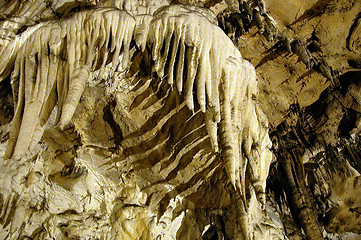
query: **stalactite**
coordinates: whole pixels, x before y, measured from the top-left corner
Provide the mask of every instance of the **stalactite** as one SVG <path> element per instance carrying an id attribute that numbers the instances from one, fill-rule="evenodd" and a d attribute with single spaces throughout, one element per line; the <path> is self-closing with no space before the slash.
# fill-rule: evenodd
<path id="1" fill-rule="evenodd" d="M 301 225 L 304 230 L 307 239 L 323 239 L 322 233 L 314 210 L 311 196 L 310 192 L 305 183 L 304 170 L 299 158 L 300 154 L 298 149 L 291 149 L 281 152 L 283 153 L 279 157 L 281 161 L 281 165 L 283 172 L 287 178 L 287 184 L 284 185 L 288 189 L 286 193 L 292 209 L 296 215 Z"/>
<path id="2" fill-rule="evenodd" d="M 13 125 L 11 140 L 6 154 L 7 158 L 21 156 L 26 149 L 34 147 L 41 137 L 43 128 L 57 101 L 59 106 L 58 119 L 60 129 L 68 125 L 74 113 L 83 91 L 90 72 L 100 68 L 100 73 L 104 69 L 109 52 L 113 53 L 113 65 L 117 66 L 120 49 L 124 49 L 121 69 L 126 69 L 129 61 L 129 50 L 135 22 L 130 16 L 123 12 L 111 9 L 98 9 L 89 13 L 85 12 L 78 13 L 68 20 L 58 23 L 47 23 L 35 30 L 29 29 L 29 33 L 14 42 L 13 53 L 10 59 L 18 58 L 13 75 L 13 84 L 19 83 L 15 121 L 19 123 Z M 183 7 L 176 5 L 158 10 L 152 20 L 148 40 L 151 46 L 154 69 L 162 78 L 165 69 L 168 73 L 168 82 L 172 87 L 174 82 L 179 92 L 183 94 L 188 108 L 193 111 L 197 103 L 206 115 L 206 125 L 215 150 L 218 151 L 218 141 L 216 135 L 219 121 L 222 130 L 221 143 L 224 147 L 225 165 L 232 183 L 244 193 L 245 185 L 245 175 L 247 164 L 239 162 L 242 157 L 241 151 L 242 147 L 237 145 L 249 142 L 249 146 L 256 146 L 254 151 L 258 151 L 258 146 L 262 140 L 255 136 L 257 131 L 265 132 L 268 130 L 256 128 L 251 135 L 237 135 L 238 127 L 234 123 L 246 109 L 239 109 L 242 104 L 253 106 L 257 104 L 251 100 L 257 93 L 256 75 L 253 68 L 248 62 L 243 60 L 238 50 L 215 24 L 215 18 L 211 12 L 193 7 Z M 244 120 L 245 129 L 252 124 L 261 125 L 256 115 L 251 121 Z M 260 176 L 261 171 L 252 175 L 253 183 L 266 178 Z M 208 27 L 198 29 L 189 24 L 189 20 L 196 24 L 201 24 Z M 249 147 L 245 154 L 257 158 Z M 24 135 L 34 136 L 26 139 L 29 143 L 23 143 Z M 203 37 L 210 32 L 216 33 L 209 38 Z M 60 57 L 65 57 L 68 61 L 65 65 Z M 32 102 L 33 97 L 38 98 L 35 106 Z M 193 89 L 195 89 L 197 99 L 193 99 Z M 138 42 L 143 49 L 144 39 Z M 36 79 L 35 86 L 30 82 L 32 78 Z M 19 148 L 18 140 L 26 148 Z M 224 51 L 220 53 L 220 45 L 223 45 Z M 223 86 L 222 93 L 219 93 L 219 86 Z M 269 167 L 268 159 L 265 163 L 265 168 Z M 258 161 L 250 161 L 251 167 Z M 47 46 L 50 46 L 50 52 L 46 53 Z M 264 185 L 261 190 L 257 187 L 259 192 L 264 192 Z M 5 72 L 8 68 L 4 67 L 3 72 L 6 77 Z M 240 82 L 238 76 L 243 76 Z M 117 25 L 120 20 L 123 24 Z M 87 44 L 89 48 L 83 48 Z"/>
<path id="3" fill-rule="evenodd" d="M 226 10 L 218 14 L 218 21 L 220 26 L 236 45 L 237 45 L 239 37 L 250 30 L 255 25 L 259 34 L 264 36 L 268 42 L 279 41 L 275 44 L 276 50 L 285 50 L 289 53 L 297 55 L 300 61 L 304 63 L 308 69 L 312 69 L 318 72 L 331 82 L 334 85 L 338 85 L 337 79 L 331 67 L 323 57 L 317 57 L 313 55 L 303 41 L 297 38 L 293 39 L 288 37 L 283 33 L 277 29 L 276 23 L 266 10 L 264 4 L 260 1 L 249 1 L 239 0 L 239 11 L 232 8 L 232 3 L 228 2 L 229 9 Z M 354 25 L 355 29 L 360 25 L 356 18 Z M 353 33 L 349 35 L 348 39 L 354 38 L 355 34 Z M 356 40 L 352 40 L 353 42 L 357 42 Z M 358 31 L 357 29 L 353 32 Z"/>
<path id="4" fill-rule="evenodd" d="M 216 135 L 218 127 L 220 131 L 220 147 L 224 161 L 225 168 L 233 185 L 241 194 L 245 200 L 246 178 L 247 167 L 251 169 L 250 181 L 256 189 L 257 196 L 264 205 L 265 201 L 265 183 L 272 157 L 269 151 L 271 144 L 267 134 L 267 121 L 261 110 L 255 107 L 257 103 L 253 100 L 257 95 L 257 84 L 255 71 L 253 66 L 242 58 L 239 52 L 220 29 L 207 19 L 199 16 L 192 10 L 175 5 L 163 8 L 155 14 L 148 40 L 154 65 L 154 70 L 160 78 L 164 76 L 164 71 L 170 73 L 166 77 L 171 87 L 175 84 L 180 94 L 184 95 L 185 101 L 189 109 L 193 111 L 198 104 L 202 112 L 206 112 L 206 124 L 207 130 L 215 149 L 219 149 Z M 222 42 L 222 53 L 218 50 Z M 203 28 L 196 28 L 201 24 Z M 215 33 L 209 36 L 210 32 Z M 174 62 L 178 62 L 176 67 Z"/>
<path id="5" fill-rule="evenodd" d="M 172 90 L 176 88 L 185 110 L 205 119 L 199 129 L 205 128 L 208 135 L 186 145 L 184 152 L 171 154 L 169 162 L 175 154 L 177 163 L 164 180 L 170 181 L 174 180 L 178 172 L 184 168 L 182 161 L 197 159 L 188 155 L 204 153 L 196 148 L 210 142 L 217 157 L 221 157 L 231 185 L 237 196 L 236 211 L 242 214 L 233 222 L 241 227 L 242 235 L 247 239 L 249 223 L 247 209 L 247 190 L 254 189 L 258 201 L 265 207 L 265 186 L 269 168 L 272 158 L 267 119 L 257 105 L 258 86 L 255 68 L 242 57 L 238 49 L 216 24 L 216 17 L 210 10 L 189 6 L 173 5 L 160 8 L 151 18 L 149 12 L 143 12 L 134 18 L 126 12 L 111 8 L 95 8 L 85 11 L 74 13 L 66 19 L 46 22 L 35 28 L 30 28 L 12 42 L 10 48 L 2 53 L 11 53 L 0 65 L 1 80 L 7 79 L 11 71 L 11 80 L 16 93 L 16 110 L 5 158 L 21 158 L 27 151 L 35 148 L 42 136 L 44 129 L 53 110 L 57 104 L 56 125 L 63 131 L 70 123 L 82 96 L 89 77 L 97 70 L 99 77 L 105 71 L 107 64 L 111 64 L 111 71 L 126 71 L 129 67 L 132 56 L 131 43 L 133 39 L 144 55 L 149 53 L 151 61 L 147 64 L 151 65 L 159 80 L 157 93 L 161 93 L 165 85 L 170 88 L 163 99 L 157 99 L 160 103 L 169 95 L 176 99 Z M 251 10 L 247 2 L 243 2 L 242 6 L 246 4 L 245 11 L 251 12 L 248 17 L 255 20 L 260 28 L 265 27 L 261 10 Z M 125 0 L 123 8 L 135 14 L 142 12 L 141 8 L 135 9 L 131 2 Z M 179 110 L 174 110 L 176 103 L 171 102 L 167 116 L 171 117 Z M 242 15 L 234 15 L 239 28 L 243 26 Z M 167 160 L 160 165 L 161 173 L 168 171 Z M 170 200 L 168 195 L 155 203 L 167 204 Z M 214 166 L 215 156 L 204 154 Z M 180 139 L 186 141 L 197 133 L 192 132 L 187 136 Z M 179 190 L 175 189 L 170 196 L 176 195 Z M 135 25 L 150 24 L 146 28 Z M 160 129 L 153 128 L 149 135 Z M 233 4 L 236 14 L 238 6 Z M 146 105 L 152 105 L 150 100 Z M 145 143 L 149 139 L 142 139 Z M 183 154 L 188 157 L 179 157 Z"/>
<path id="6" fill-rule="evenodd" d="M 33 148 L 41 138 L 43 129 L 54 106 L 54 101 L 59 103 L 59 126 L 63 128 L 68 125 L 74 113 L 84 89 L 90 71 L 99 69 L 103 70 L 108 58 L 108 53 L 113 53 L 113 66 L 118 66 L 120 53 L 122 53 L 121 69 L 128 69 L 130 56 L 129 50 L 135 24 L 135 20 L 128 13 L 111 8 L 100 8 L 89 12 L 85 11 L 74 14 L 72 18 L 59 22 L 49 22 L 45 24 L 41 24 L 34 29 L 30 29 L 13 42 L 9 56 L 4 55 L 6 60 L 2 62 L 2 79 L 6 79 L 11 65 L 16 58 L 15 67 L 12 73 L 12 82 L 14 86 L 19 84 L 19 89 L 16 95 L 16 111 L 12 128 L 10 140 L 5 158 L 18 158 L 29 149 Z M 68 62 L 64 64 L 62 58 L 66 58 Z M 109 41 L 115 44 L 109 46 Z M 8 49 L 3 54 L 9 53 Z M 105 28 L 100 28 L 101 24 Z"/>
<path id="7" fill-rule="evenodd" d="M 302 43 L 300 39 L 296 39 L 290 44 L 292 44 L 292 48 L 295 53 L 305 65 L 309 68 L 310 68 L 311 64 L 310 59 L 312 58 L 310 53 L 307 49 L 305 45 Z"/>

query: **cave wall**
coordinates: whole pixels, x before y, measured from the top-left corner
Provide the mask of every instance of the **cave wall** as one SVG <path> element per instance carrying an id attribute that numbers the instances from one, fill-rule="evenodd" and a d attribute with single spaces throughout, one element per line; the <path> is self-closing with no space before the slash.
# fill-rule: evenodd
<path id="1" fill-rule="evenodd" d="M 0 239 L 324 239 L 358 239 L 360 232 L 360 202 L 357 197 L 360 190 L 360 82 L 360 2 L 356 0 L 238 1 L 181 1 L 75 1 L 69 0 L 47 1 L 10 1 L 0 2 L 0 82 L 1 162 L 0 209 Z"/>

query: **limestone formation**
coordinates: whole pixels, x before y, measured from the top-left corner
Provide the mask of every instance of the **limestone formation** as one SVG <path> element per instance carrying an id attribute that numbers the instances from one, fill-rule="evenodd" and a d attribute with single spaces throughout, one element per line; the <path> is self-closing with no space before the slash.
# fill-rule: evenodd
<path id="1" fill-rule="evenodd" d="M 7 0 L 0 3 L 0 239 L 321 239 L 358 238 L 360 233 L 359 201 L 355 197 L 359 191 L 361 114 L 360 105 L 360 2 L 356 0 L 328 1 L 223 0 L 33 0 L 23 1 Z"/>

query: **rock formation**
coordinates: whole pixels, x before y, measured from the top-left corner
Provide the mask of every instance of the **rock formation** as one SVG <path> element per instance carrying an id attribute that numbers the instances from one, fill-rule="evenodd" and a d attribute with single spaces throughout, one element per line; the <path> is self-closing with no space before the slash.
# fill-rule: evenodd
<path id="1" fill-rule="evenodd" d="M 9 0 L 0 2 L 0 137 L 0 239 L 358 239 L 360 232 L 360 201 L 357 196 L 360 189 L 361 154 L 359 134 L 361 130 L 360 60 L 361 4 L 358 0 L 280 1 L 212 0 L 195 1 L 189 0 L 79 0 L 22 1 Z"/>

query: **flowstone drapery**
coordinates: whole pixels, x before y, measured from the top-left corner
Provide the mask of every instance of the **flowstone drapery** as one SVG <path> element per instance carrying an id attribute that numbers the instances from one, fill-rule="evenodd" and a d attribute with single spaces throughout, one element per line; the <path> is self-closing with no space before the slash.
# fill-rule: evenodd
<path id="1" fill-rule="evenodd" d="M 115 1 L 69 14 L 63 18 L 43 22 L 18 33 L 1 45 L 0 81 L 11 81 L 14 99 L 15 111 L 10 131 L 3 126 L 3 134 L 10 132 L 2 162 L 2 182 L 0 203 L 2 228 L 1 235 L 8 238 L 61 239 L 71 238 L 98 239 L 170 239 L 196 239 L 210 235 L 210 230 L 216 225 L 218 237 L 243 239 L 272 235 L 272 229 L 257 231 L 264 222 L 271 221 L 262 210 L 265 206 L 265 186 L 272 157 L 266 117 L 257 104 L 258 86 L 254 67 L 242 57 L 238 49 L 217 25 L 216 18 L 210 10 L 192 6 L 132 1 L 119 2 Z M 192 229 L 191 223 L 195 221 L 204 228 Z M 56 2 L 58 9 L 67 7 Z"/>
<path id="2" fill-rule="evenodd" d="M 10 53 L 8 57 L 16 62 L 4 61 L 4 64 L 11 64 L 2 71 L 6 71 L 14 65 L 11 77 L 11 82 L 13 86 L 16 106 L 9 144 L 4 158 L 18 158 L 37 144 L 42 136 L 44 126 L 55 106 L 58 106 L 58 125 L 61 129 L 68 125 L 75 111 L 91 71 L 98 70 L 101 76 L 108 60 L 115 66 L 119 66 L 119 53 L 123 47 L 120 69 L 124 69 L 128 66 L 130 45 L 135 23 L 134 19 L 126 12 L 113 9 L 104 8 L 91 11 L 86 11 L 78 13 L 66 21 L 45 23 L 34 30 L 30 29 L 31 33 L 26 32 L 3 50 Z M 112 57 L 108 59 L 108 53 L 112 53 Z"/>

